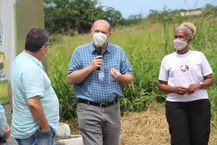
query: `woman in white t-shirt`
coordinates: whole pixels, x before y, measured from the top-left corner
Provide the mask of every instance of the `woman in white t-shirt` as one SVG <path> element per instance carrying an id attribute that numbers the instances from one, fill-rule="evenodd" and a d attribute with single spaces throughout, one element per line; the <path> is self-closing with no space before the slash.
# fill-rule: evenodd
<path id="1" fill-rule="evenodd" d="M 160 70 L 158 86 L 159 90 L 167 93 L 166 104 L 166 115 L 167 121 L 169 125 L 169 129 L 171 137 L 171 145 L 208 145 L 209 136 L 210 132 L 210 117 L 211 119 L 210 103 L 208 97 L 207 88 L 211 86 L 214 82 L 212 74 L 213 72 L 205 56 L 202 52 L 189 50 L 188 47 L 193 38 L 196 33 L 196 27 L 192 23 L 186 22 L 177 27 L 175 32 L 174 41 L 174 47 L 177 51 L 167 55 L 162 59 Z"/>

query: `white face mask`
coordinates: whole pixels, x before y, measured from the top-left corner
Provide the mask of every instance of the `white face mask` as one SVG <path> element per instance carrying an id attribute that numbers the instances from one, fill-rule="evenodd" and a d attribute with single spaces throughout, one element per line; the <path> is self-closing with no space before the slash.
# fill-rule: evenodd
<path id="1" fill-rule="evenodd" d="M 92 37 L 94 45 L 97 47 L 102 47 L 104 44 L 105 46 L 105 44 L 107 41 L 107 36 L 104 34 L 100 32 L 96 33 L 94 33 Z"/>
<path id="2" fill-rule="evenodd" d="M 178 39 L 174 39 L 173 43 L 174 41 L 174 48 L 177 50 L 181 50 L 187 46 L 188 45 L 187 41 L 180 40 Z"/>

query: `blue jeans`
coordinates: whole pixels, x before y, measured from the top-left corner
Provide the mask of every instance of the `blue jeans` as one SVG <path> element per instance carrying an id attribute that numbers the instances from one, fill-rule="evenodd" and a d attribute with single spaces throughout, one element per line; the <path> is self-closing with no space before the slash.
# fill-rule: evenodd
<path id="1" fill-rule="evenodd" d="M 54 145 L 54 138 L 55 134 L 52 130 L 52 128 L 50 131 L 45 133 L 43 132 L 41 132 L 38 130 L 31 136 L 29 138 L 23 139 L 16 139 L 18 144 L 21 145 Z"/>

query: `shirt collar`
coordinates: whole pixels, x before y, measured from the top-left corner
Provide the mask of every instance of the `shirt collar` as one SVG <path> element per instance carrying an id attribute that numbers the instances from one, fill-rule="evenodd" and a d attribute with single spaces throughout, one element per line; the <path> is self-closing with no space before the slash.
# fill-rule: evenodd
<path id="1" fill-rule="evenodd" d="M 105 52 L 106 52 L 110 53 L 111 51 L 111 45 L 108 41 L 108 44 Z M 94 46 L 92 42 L 91 45 L 92 54 L 97 53 L 97 51 Z"/>
<path id="2" fill-rule="evenodd" d="M 36 58 L 33 56 L 29 54 L 24 51 L 23 50 L 23 54 L 29 58 L 35 63 L 41 67 L 43 69 L 44 69 L 42 64 L 41 61 L 40 61 Z"/>

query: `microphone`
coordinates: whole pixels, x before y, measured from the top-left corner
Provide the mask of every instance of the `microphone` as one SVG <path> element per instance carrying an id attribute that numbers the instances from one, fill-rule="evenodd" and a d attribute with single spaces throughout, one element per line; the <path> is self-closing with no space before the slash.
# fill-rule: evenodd
<path id="1" fill-rule="evenodd" d="M 102 47 L 96 47 L 97 53 L 97 55 L 102 55 Z M 97 74 L 98 73 L 102 70 L 101 69 L 99 66 L 96 70 Z"/>

